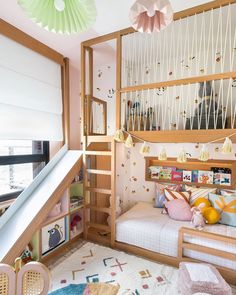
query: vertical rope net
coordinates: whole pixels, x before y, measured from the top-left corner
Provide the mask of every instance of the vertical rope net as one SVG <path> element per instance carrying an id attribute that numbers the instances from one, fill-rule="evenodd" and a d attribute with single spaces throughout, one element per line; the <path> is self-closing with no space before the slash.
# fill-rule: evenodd
<path id="1" fill-rule="evenodd" d="M 122 87 L 135 86 L 150 83 L 168 81 L 206 75 L 236 71 L 236 19 L 232 16 L 236 15 L 236 3 L 225 6 L 175 21 L 168 27 L 159 33 L 147 34 L 135 33 L 123 36 L 122 45 Z M 127 131 L 172 130 L 183 130 L 216 129 L 235 128 L 236 106 L 235 100 L 236 94 L 236 79 L 228 79 L 176 86 L 122 93 L 122 115 L 121 119 L 122 125 Z"/>

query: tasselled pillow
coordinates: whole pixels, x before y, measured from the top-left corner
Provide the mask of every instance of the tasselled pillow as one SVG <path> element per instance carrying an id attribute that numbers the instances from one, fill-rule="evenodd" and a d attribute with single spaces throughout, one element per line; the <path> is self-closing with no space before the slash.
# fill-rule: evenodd
<path id="1" fill-rule="evenodd" d="M 164 208 L 165 197 L 165 193 L 164 190 L 166 189 L 170 189 L 174 191 L 181 191 L 182 186 L 178 184 L 172 184 L 156 183 L 156 193 L 154 205 L 155 208 Z"/>

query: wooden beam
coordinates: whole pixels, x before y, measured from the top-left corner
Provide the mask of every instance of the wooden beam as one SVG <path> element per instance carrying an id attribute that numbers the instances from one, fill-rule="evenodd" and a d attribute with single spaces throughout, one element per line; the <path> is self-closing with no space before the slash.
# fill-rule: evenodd
<path id="1" fill-rule="evenodd" d="M 9 38 L 26 47 L 46 57 L 63 66 L 64 64 L 64 59 L 63 55 L 54 50 L 46 45 L 27 34 L 0 18 L 0 34 L 1 34 Z"/>
<path id="2" fill-rule="evenodd" d="M 155 143 L 192 143 L 206 143 L 225 137 L 229 136 L 236 132 L 236 129 L 213 129 L 209 130 L 177 130 L 155 131 L 130 131 L 129 133 L 137 136 L 144 141 Z M 230 138 L 234 142 L 236 142 L 236 134 Z M 217 142 L 219 143 L 225 141 L 222 140 Z"/>
<path id="3" fill-rule="evenodd" d="M 116 90 L 117 90 L 121 89 L 122 85 L 121 86 L 122 74 L 122 38 L 120 34 L 117 38 L 116 43 Z M 120 91 L 116 91 L 116 129 L 120 129 L 121 127 L 121 93 Z"/>
<path id="4" fill-rule="evenodd" d="M 86 120 L 85 116 L 86 112 L 86 102 L 85 104 L 86 96 L 86 74 L 85 72 L 86 68 L 85 63 L 86 65 L 86 52 L 85 47 L 82 43 L 81 45 L 81 138 L 83 138 L 86 134 Z"/>
<path id="5" fill-rule="evenodd" d="M 69 60 L 68 58 L 64 58 L 64 63 L 62 67 L 61 68 L 62 93 L 63 101 L 63 127 L 64 143 L 68 144 L 69 147 L 70 141 L 70 86 L 69 67 Z"/>
<path id="6" fill-rule="evenodd" d="M 90 187 L 86 187 L 85 190 L 91 192 L 97 193 L 110 195 L 111 194 L 111 190 L 110 189 L 96 188 Z"/>
<path id="7" fill-rule="evenodd" d="M 223 79 L 223 80 L 232 78 L 236 78 L 236 72 L 227 72 L 225 73 L 215 74 L 200 76 L 193 77 L 175 80 L 151 83 L 140 85 L 133 86 L 129 86 L 124 88 L 121 88 L 120 91 L 122 93 L 134 92 L 143 90 L 154 89 L 165 87 L 169 87 L 176 86 L 191 84 L 199 83 L 209 81 L 216 80 L 214 81 L 219 80 Z"/>

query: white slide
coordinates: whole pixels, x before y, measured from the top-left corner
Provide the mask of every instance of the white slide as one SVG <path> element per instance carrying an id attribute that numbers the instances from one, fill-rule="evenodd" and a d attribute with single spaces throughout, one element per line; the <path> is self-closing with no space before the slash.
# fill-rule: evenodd
<path id="1" fill-rule="evenodd" d="M 12 264 L 13 263 L 16 255 L 20 255 L 29 241 L 25 239 L 27 231 L 27 236 L 33 235 L 43 221 L 42 218 L 42 211 L 46 218 L 51 209 L 52 203 L 50 198 L 53 198 L 58 192 L 58 186 L 61 190 L 68 180 L 68 174 L 71 178 L 71 173 L 72 169 L 76 171 L 75 174 L 79 171 L 79 164 L 82 158 L 83 152 L 79 151 L 68 150 L 68 147 L 65 145 L 37 176 L 29 186 L 23 191 L 12 205 L 0 219 L 0 262 Z M 49 200 L 50 200 L 50 206 L 46 206 Z M 54 206 L 58 200 L 56 198 Z"/>

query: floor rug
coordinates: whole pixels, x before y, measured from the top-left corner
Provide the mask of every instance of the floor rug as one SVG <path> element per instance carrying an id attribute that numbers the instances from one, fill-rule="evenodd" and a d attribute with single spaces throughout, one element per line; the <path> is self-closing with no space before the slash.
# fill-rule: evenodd
<path id="1" fill-rule="evenodd" d="M 100 246 L 92 243 L 87 243 L 51 270 L 53 283 L 52 290 L 54 290 L 65 287 L 71 284 L 82 284 L 102 282 L 120 285 L 119 295 L 159 295 L 157 294 L 173 295 L 178 294 L 177 285 L 178 270 L 172 267 L 152 262 L 148 260 L 131 255 L 105 247 Z"/>

